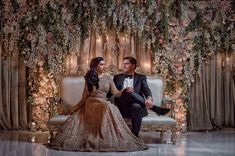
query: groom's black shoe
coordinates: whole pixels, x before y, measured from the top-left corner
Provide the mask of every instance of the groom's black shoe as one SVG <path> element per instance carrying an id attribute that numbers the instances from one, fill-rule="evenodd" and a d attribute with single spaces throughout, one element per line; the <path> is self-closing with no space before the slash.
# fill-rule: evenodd
<path id="1" fill-rule="evenodd" d="M 154 106 L 150 109 L 153 111 L 158 115 L 161 116 L 162 115 L 163 116 L 167 114 L 168 112 L 169 114 L 170 109 L 166 108 L 159 107 L 155 105 L 152 105 Z"/>

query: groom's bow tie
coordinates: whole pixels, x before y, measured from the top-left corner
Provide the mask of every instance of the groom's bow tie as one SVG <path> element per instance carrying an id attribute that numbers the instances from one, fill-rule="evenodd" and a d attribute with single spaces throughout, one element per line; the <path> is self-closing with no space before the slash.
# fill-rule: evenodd
<path id="1" fill-rule="evenodd" d="M 129 75 L 125 74 L 125 78 L 129 78 L 132 79 L 133 77 L 133 75 Z"/>

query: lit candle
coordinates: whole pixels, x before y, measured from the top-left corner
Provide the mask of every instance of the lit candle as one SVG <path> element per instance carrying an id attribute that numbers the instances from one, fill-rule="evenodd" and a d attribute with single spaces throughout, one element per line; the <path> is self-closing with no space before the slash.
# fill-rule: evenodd
<path id="1" fill-rule="evenodd" d="M 125 41 L 125 36 L 122 37 L 123 41 Z"/>
<path id="2" fill-rule="evenodd" d="M 35 122 L 31 122 L 31 131 L 35 131 L 36 129 L 36 123 Z"/>
<path id="3" fill-rule="evenodd" d="M 31 140 L 31 142 L 35 142 L 36 138 L 37 137 L 32 137 Z"/>
<path id="4" fill-rule="evenodd" d="M 48 143 L 50 143 L 50 141 L 51 137 L 49 135 L 48 137 Z"/>
<path id="5" fill-rule="evenodd" d="M 227 55 L 226 60 L 227 64 L 229 61 L 229 57 Z"/>
<path id="6" fill-rule="evenodd" d="M 89 59 L 87 59 L 86 62 L 86 68 L 85 66 L 86 70 L 89 69 Z"/>

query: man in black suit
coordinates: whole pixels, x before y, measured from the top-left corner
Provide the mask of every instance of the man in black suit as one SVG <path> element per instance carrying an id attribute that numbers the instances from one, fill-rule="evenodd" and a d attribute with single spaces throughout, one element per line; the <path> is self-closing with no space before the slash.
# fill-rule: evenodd
<path id="1" fill-rule="evenodd" d="M 125 57 L 123 60 L 123 69 L 124 73 L 122 74 L 115 75 L 113 80 L 118 90 L 120 90 L 124 89 L 123 93 L 122 93 L 121 97 L 116 97 L 115 100 L 115 104 L 119 109 L 121 113 L 124 118 L 131 118 L 132 126 L 132 133 L 138 137 L 139 132 L 141 127 L 142 117 L 143 117 L 148 115 L 147 110 L 147 109 L 151 109 L 159 115 L 164 115 L 168 113 L 170 109 L 164 108 L 163 108 L 153 105 L 153 102 L 151 90 L 149 88 L 147 82 L 146 77 L 147 76 L 136 73 L 135 71 L 137 64 L 137 62 L 135 58 L 131 57 Z"/>

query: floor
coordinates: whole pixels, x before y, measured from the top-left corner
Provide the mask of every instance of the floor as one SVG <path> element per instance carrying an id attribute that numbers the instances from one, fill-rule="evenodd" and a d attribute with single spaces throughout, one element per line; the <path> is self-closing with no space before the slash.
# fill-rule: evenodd
<path id="1" fill-rule="evenodd" d="M 166 133 L 165 138 L 165 143 L 161 145 L 159 138 L 160 137 L 158 132 L 151 131 L 149 132 L 141 132 L 140 136 L 144 141 L 150 147 L 148 150 L 135 152 L 113 152 L 109 153 L 105 152 L 76 152 L 60 151 L 48 149 L 42 144 L 48 142 L 49 137 L 47 132 L 36 133 L 25 131 L 0 131 L 0 156 L 156 156 L 154 155 L 163 156 L 205 156 L 235 156 L 235 131 L 227 131 L 205 132 L 192 132 L 177 134 L 177 141 L 176 145 L 171 144 L 170 139 L 170 133 Z"/>

